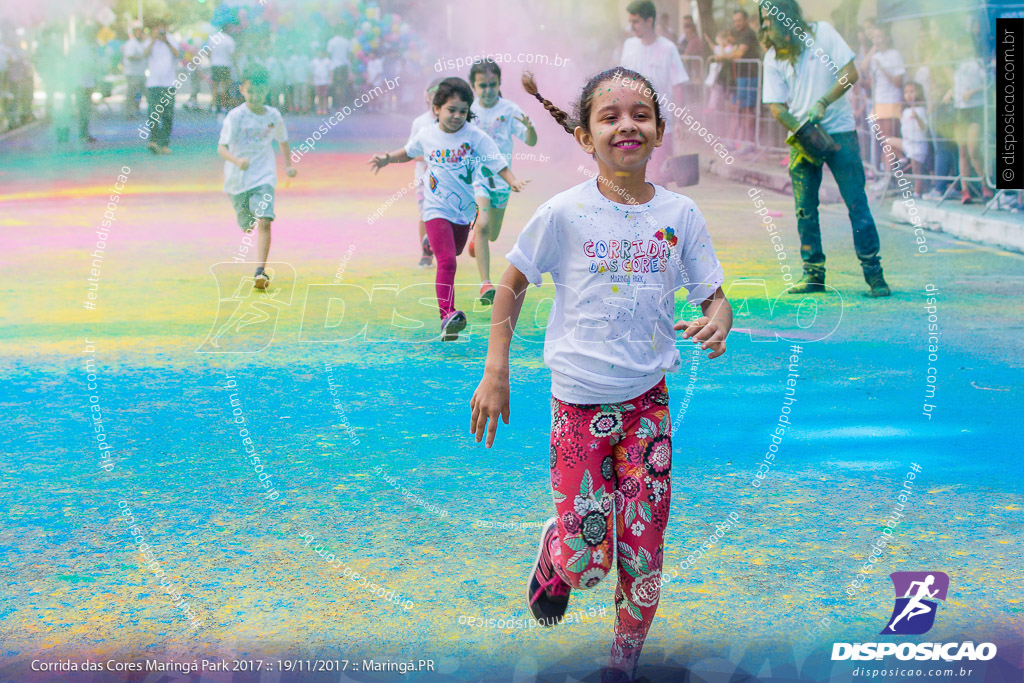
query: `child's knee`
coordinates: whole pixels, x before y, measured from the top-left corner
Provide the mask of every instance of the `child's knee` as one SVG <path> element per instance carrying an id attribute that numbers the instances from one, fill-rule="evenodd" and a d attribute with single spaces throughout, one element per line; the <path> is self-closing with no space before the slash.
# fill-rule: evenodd
<path id="1" fill-rule="evenodd" d="M 563 569 L 564 578 L 568 578 L 571 587 L 576 590 L 586 590 L 594 588 L 602 582 L 607 577 L 608 573 L 602 567 L 592 567 L 580 572 L 573 572 Z"/>

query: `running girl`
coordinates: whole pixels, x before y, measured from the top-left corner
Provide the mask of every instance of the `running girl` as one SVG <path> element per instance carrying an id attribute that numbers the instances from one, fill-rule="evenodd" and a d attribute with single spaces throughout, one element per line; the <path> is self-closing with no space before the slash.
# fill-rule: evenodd
<path id="1" fill-rule="evenodd" d="M 432 101 L 438 124 L 424 128 L 408 141 L 405 146 L 382 156 L 376 154 L 369 162 L 376 172 L 390 163 L 404 163 L 422 155 L 427 164 L 427 169 L 423 216 L 428 240 L 437 262 L 436 289 L 441 318 L 441 337 L 443 341 L 454 341 L 467 323 L 465 314 L 454 307 L 454 278 L 456 270 L 456 257 L 465 246 L 476 209 L 472 187 L 474 171 L 478 164 L 486 164 L 491 173 L 496 173 L 508 183 L 513 191 L 520 191 L 526 183 L 515 178 L 494 142 L 482 130 L 467 122 L 474 117 L 470 110 L 474 97 L 470 85 L 460 78 L 450 77 L 440 83 Z"/>
<path id="2" fill-rule="evenodd" d="M 537 134 L 531 122 L 519 106 L 500 96 L 501 68 L 491 59 L 474 62 L 469 73 L 469 81 L 477 98 L 472 107 L 477 125 L 495 141 L 506 162 L 512 163 L 513 135 L 521 139 L 530 147 L 537 143 Z M 491 176 L 485 165 L 481 165 L 481 174 L 474 179 L 474 192 L 478 207 L 478 216 L 473 235 L 469 242 L 469 255 L 476 258 L 481 281 L 480 300 L 484 305 L 493 304 L 495 289 L 490 280 L 490 243 L 496 240 L 500 232 L 510 192 L 509 186 L 500 178 Z M 475 242 L 476 235 L 481 237 L 480 243 Z"/>
<path id="3" fill-rule="evenodd" d="M 674 343 L 677 329 L 715 358 L 724 354 L 733 312 L 722 291 L 723 274 L 703 217 L 692 199 L 646 182 L 647 165 L 666 128 L 651 83 L 637 72 L 620 67 L 593 76 L 580 95 L 574 120 L 540 95 L 531 75 L 524 73 L 523 84 L 597 162 L 599 175 L 553 197 L 538 209 L 507 256 L 509 263 L 496 294 L 484 375 L 471 400 L 471 431 L 492 446 L 499 416 L 509 424 L 509 346 L 528 283 L 541 285 L 543 272 L 550 272 L 557 289 L 546 332 L 544 359 L 552 373 L 551 485 L 557 514 L 542 529 L 538 554 L 528 580 L 527 605 L 535 618 L 552 627 L 566 612 L 571 590 L 593 588 L 606 576 L 618 554 L 615 635 L 605 680 L 623 680 L 635 676 L 638 659 L 659 603 L 665 532 L 670 513 L 671 425 L 665 373 L 680 368 L 680 355 Z M 687 301 L 702 308 L 703 315 L 694 321 L 674 323 L 676 289 L 687 288 Z"/>

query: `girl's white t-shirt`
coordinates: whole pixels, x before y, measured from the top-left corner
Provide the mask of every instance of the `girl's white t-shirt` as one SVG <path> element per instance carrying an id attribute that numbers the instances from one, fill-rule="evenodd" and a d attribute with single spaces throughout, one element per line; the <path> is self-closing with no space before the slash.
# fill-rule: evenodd
<path id="1" fill-rule="evenodd" d="M 432 111 L 428 110 L 414 119 L 411 128 L 409 139 L 413 139 L 419 131 L 432 125 L 437 125 L 436 119 Z M 426 172 L 427 166 L 424 161 L 416 161 L 414 174 L 415 182 L 418 185 Z"/>
<path id="2" fill-rule="evenodd" d="M 907 157 L 914 161 L 924 163 L 927 158 L 929 144 L 927 130 L 921 127 L 919 120 L 927 125 L 927 115 L 924 106 L 906 107 L 902 113 L 901 130 L 904 151 Z"/>
<path id="3" fill-rule="evenodd" d="M 472 112 L 477 116 L 472 122 L 494 140 L 507 164 L 511 164 L 513 153 L 513 135 L 526 142 L 529 131 L 520 119 L 525 115 L 518 105 L 507 99 L 499 98 L 495 105 L 489 108 L 480 105 L 479 100 L 475 100 L 471 107 Z M 487 178 L 481 175 L 473 181 L 477 187 L 487 186 L 491 188 L 506 190 L 510 187 L 502 178 L 494 176 Z"/>
<path id="4" fill-rule="evenodd" d="M 466 122 L 455 134 L 443 131 L 437 123 L 420 129 L 405 145 L 407 155 L 413 158 L 422 156 L 427 165 L 427 172 L 423 178 L 424 188 L 423 221 L 442 218 L 456 224 L 469 225 L 476 215 L 476 205 L 473 192 L 473 174 L 483 164 L 495 175 L 508 166 L 494 141 L 474 124 Z"/>
<path id="5" fill-rule="evenodd" d="M 536 211 L 506 258 L 534 284 L 541 285 L 543 272 L 550 273 L 556 289 L 545 337 L 544 360 L 552 372 L 552 395 L 561 401 L 580 404 L 614 403 L 634 398 L 657 384 L 666 372 L 676 371 L 682 363 L 675 342 L 675 291 L 685 287 L 689 303 L 698 305 L 710 297 L 724 281 L 723 271 L 714 251 L 704 218 L 692 199 L 655 185 L 655 197 L 645 205 L 616 204 L 601 194 L 595 178 L 556 195 Z"/>

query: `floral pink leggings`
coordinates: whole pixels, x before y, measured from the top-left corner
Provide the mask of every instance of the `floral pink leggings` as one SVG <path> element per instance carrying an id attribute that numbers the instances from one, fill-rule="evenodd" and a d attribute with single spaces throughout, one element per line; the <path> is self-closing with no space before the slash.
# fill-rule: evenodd
<path id="1" fill-rule="evenodd" d="M 665 379 L 639 397 L 620 403 L 597 405 L 568 404 L 552 398 L 551 472 L 552 490 L 558 517 L 558 550 L 553 559 L 556 572 L 575 589 L 594 587 L 609 573 L 617 549 L 618 583 L 615 595 L 615 639 L 611 651 L 611 666 L 634 675 L 640 652 L 659 604 L 664 536 L 670 512 L 671 425 Z"/>

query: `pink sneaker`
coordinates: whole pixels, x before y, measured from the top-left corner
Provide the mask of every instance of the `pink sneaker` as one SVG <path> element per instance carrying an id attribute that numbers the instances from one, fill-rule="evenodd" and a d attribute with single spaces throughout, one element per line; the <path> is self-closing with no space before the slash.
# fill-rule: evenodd
<path id="1" fill-rule="evenodd" d="M 541 539 L 537 557 L 528 582 L 528 608 L 532 615 L 542 626 L 553 626 L 560 622 L 566 611 L 570 597 L 571 587 L 555 572 L 551 558 L 551 546 L 557 542 L 557 519 L 553 516 L 545 524 L 541 532 Z"/>
<path id="2" fill-rule="evenodd" d="M 458 339 L 458 333 L 466 327 L 467 323 L 467 319 L 465 315 L 462 311 L 456 310 L 451 313 L 442 320 L 441 327 L 441 337 L 442 341 L 453 341 Z"/>

